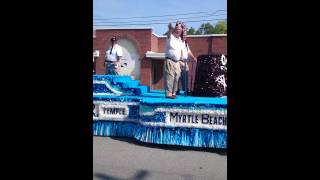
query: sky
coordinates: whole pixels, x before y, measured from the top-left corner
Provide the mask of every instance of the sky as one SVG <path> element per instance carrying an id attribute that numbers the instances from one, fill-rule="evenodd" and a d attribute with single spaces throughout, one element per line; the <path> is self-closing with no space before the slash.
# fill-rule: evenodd
<path id="1" fill-rule="evenodd" d="M 173 23 L 179 20 L 185 22 L 188 28 L 193 27 L 194 29 L 198 29 L 202 23 L 207 23 L 216 24 L 219 19 L 227 19 L 227 0 L 93 0 L 93 28 L 95 29 L 107 27 L 121 28 L 122 27 L 151 27 L 157 35 L 162 35 L 167 31 L 169 22 Z"/>

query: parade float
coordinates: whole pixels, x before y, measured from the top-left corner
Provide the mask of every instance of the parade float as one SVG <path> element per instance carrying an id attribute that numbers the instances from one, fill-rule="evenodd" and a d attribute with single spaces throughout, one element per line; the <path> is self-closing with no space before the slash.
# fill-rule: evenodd
<path id="1" fill-rule="evenodd" d="M 198 96 L 178 95 L 176 99 L 167 99 L 163 90 L 152 90 L 147 86 L 141 85 L 140 80 L 133 80 L 130 76 L 108 75 L 93 75 L 93 136 L 130 137 L 142 142 L 160 144 L 227 149 L 227 107 L 226 84 L 226 58 L 222 55 L 218 56 L 199 56 L 198 61 L 197 73 L 200 76 L 195 78 L 199 84 L 195 83 L 195 89 L 199 89 L 194 94 Z M 205 81 L 201 81 L 201 71 L 201 63 L 208 67 L 209 60 L 213 69 L 219 69 L 208 75 L 210 78 Z M 216 97 L 202 97 L 209 93 L 210 89 L 217 92 L 212 94 Z M 201 83 L 207 84 L 205 88 Z"/>

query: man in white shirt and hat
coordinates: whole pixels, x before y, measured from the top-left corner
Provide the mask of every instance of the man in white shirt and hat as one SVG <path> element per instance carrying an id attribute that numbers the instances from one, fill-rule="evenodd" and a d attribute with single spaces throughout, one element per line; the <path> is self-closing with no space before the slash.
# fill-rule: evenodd
<path id="1" fill-rule="evenodd" d="M 182 28 L 182 22 L 177 21 L 177 22 L 174 29 L 169 23 L 169 25 L 168 38 L 166 42 L 165 54 L 166 58 L 164 64 L 164 84 L 166 96 L 166 98 L 174 99 L 176 98 L 176 94 L 178 87 L 178 83 L 181 73 L 180 64 L 179 62 L 182 58 L 182 42 L 181 38 Z"/>
<path id="2" fill-rule="evenodd" d="M 110 40 L 111 42 L 111 46 L 106 52 L 106 68 L 107 66 L 106 73 L 107 73 L 111 75 L 119 75 L 120 65 L 120 60 L 123 54 L 121 46 L 117 44 L 117 39 L 114 35 Z"/>

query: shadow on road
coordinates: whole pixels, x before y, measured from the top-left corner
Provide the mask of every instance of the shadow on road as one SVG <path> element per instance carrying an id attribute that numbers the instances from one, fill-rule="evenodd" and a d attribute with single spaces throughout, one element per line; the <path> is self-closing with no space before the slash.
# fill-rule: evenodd
<path id="1" fill-rule="evenodd" d="M 112 139 L 125 142 L 136 145 L 150 148 L 154 148 L 166 150 L 177 151 L 200 151 L 216 153 L 220 155 L 222 155 L 226 156 L 227 154 L 227 150 L 225 149 L 209 148 L 197 147 L 185 146 L 173 145 L 159 144 L 147 143 L 139 141 L 133 138 L 121 137 L 109 137 Z"/>
<path id="2" fill-rule="evenodd" d="M 144 170 L 140 170 L 138 171 L 131 177 L 125 179 L 116 177 L 113 176 L 100 173 L 96 173 L 94 174 L 95 178 L 97 178 L 103 180 L 142 180 L 144 179 L 149 175 L 148 171 Z"/>

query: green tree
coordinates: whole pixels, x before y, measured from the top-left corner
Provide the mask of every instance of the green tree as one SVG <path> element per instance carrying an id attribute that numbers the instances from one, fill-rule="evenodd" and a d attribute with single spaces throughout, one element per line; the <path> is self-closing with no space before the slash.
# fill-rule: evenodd
<path id="1" fill-rule="evenodd" d="M 195 31 L 196 30 L 192 27 L 188 30 L 187 34 L 190 35 L 196 35 L 213 34 L 226 34 L 227 32 L 227 22 L 226 20 L 224 21 L 220 21 L 215 25 L 213 25 L 209 23 L 205 23 L 201 24 L 201 26 Z M 167 36 L 168 32 L 168 31 L 163 35 Z"/>
<path id="2" fill-rule="evenodd" d="M 220 21 L 215 25 L 213 33 L 216 34 L 226 34 L 227 32 L 227 21 Z"/>
<path id="3" fill-rule="evenodd" d="M 214 27 L 213 25 L 209 23 L 205 23 L 201 25 L 198 29 L 195 34 L 199 35 L 210 34 L 223 34 L 227 33 L 227 21 L 219 21 Z"/>
<path id="4" fill-rule="evenodd" d="M 207 34 L 211 34 L 214 33 L 214 26 L 213 26 L 209 23 L 205 23 L 201 25 L 196 32 L 196 34 L 201 35 Z"/>
<path id="5" fill-rule="evenodd" d="M 187 34 L 190 35 L 194 35 L 196 31 L 195 30 L 192 26 L 188 31 Z"/>

